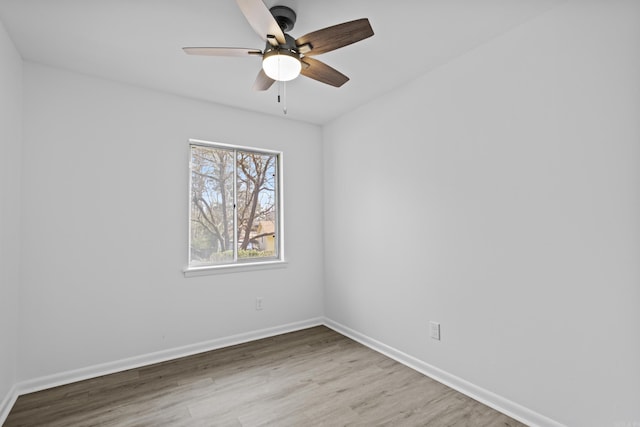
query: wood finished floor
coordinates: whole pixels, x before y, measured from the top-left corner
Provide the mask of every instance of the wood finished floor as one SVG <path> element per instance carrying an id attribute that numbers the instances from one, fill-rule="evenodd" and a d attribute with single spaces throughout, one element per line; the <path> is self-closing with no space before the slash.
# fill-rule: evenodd
<path id="1" fill-rule="evenodd" d="M 4 426 L 255 426 L 488 426 L 515 427 L 524 425 L 327 328 L 321 326 L 304 330 L 75 383 L 19 397 Z"/>

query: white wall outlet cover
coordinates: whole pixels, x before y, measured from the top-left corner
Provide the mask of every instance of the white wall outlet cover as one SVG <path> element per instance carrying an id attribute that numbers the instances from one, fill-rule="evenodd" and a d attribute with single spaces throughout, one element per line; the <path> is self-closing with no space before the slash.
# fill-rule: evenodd
<path id="1" fill-rule="evenodd" d="M 436 340 L 440 340 L 440 323 L 431 321 L 430 324 L 430 337 Z"/>

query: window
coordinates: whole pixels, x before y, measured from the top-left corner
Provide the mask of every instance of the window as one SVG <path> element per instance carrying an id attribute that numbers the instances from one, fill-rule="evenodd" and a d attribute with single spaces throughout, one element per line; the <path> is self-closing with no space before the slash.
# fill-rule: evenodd
<path id="1" fill-rule="evenodd" d="M 281 153 L 200 141 L 190 141 L 190 216 L 189 239 L 189 269 L 282 261 L 282 224 L 280 171 L 282 166 Z"/>

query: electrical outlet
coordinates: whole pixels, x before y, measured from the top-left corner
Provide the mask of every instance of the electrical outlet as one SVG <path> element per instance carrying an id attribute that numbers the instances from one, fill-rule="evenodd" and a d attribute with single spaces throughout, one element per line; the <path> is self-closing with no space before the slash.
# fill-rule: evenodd
<path id="1" fill-rule="evenodd" d="M 263 298 L 261 297 L 256 297 L 256 310 L 262 310 L 263 308 Z"/>
<path id="2" fill-rule="evenodd" d="M 432 339 L 436 340 L 440 340 L 440 324 L 437 322 L 431 321 L 430 324 L 430 335 Z"/>

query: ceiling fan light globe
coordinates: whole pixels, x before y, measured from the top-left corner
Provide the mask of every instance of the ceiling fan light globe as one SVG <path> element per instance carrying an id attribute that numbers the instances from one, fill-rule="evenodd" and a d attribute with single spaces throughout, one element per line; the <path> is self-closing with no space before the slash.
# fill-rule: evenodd
<path id="1" fill-rule="evenodd" d="M 272 79 L 278 81 L 289 81 L 295 79 L 300 74 L 301 68 L 301 63 L 297 54 L 293 52 L 285 50 L 267 52 L 264 56 L 262 66 L 266 75 Z"/>

